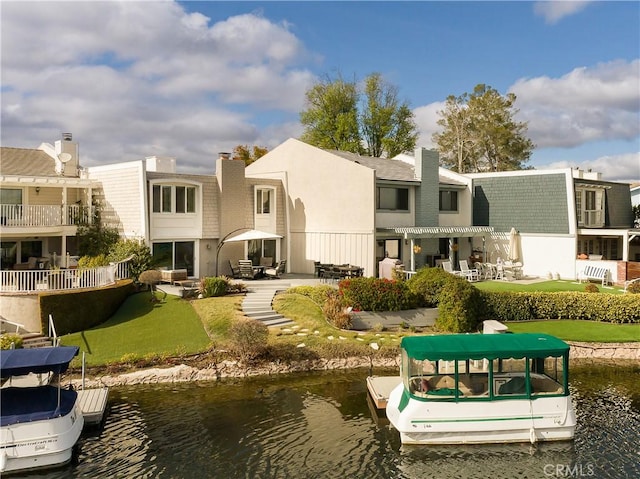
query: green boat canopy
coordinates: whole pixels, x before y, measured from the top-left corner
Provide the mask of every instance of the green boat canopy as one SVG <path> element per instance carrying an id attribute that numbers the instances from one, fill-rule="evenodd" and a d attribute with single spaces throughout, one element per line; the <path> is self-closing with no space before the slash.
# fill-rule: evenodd
<path id="1" fill-rule="evenodd" d="M 513 334 L 461 334 L 426 336 L 411 336 L 402 338 L 401 345 L 409 357 L 419 360 L 450 360 L 514 358 L 518 359 L 526 357 L 532 358 L 559 357 L 568 355 L 570 345 L 551 335 L 527 333 Z"/>

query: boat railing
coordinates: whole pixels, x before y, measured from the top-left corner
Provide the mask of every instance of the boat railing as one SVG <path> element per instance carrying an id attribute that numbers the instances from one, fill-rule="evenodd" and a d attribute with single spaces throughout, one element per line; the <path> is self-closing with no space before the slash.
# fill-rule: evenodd
<path id="1" fill-rule="evenodd" d="M 57 335 L 53 318 L 51 314 L 50 313 L 48 318 L 49 332 L 49 336 L 52 340 L 52 342 L 53 346 L 57 346 L 59 345 L 59 341 Z"/>

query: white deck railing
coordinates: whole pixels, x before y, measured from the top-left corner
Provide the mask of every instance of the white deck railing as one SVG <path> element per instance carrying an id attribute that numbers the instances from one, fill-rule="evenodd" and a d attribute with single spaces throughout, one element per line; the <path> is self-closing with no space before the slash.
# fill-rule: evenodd
<path id="1" fill-rule="evenodd" d="M 0 224 L 4 227 L 40 227 L 83 224 L 91 223 L 93 216 L 93 207 L 74 205 L 59 206 L 57 205 L 20 205 L 2 204 L 0 207 Z"/>
<path id="2" fill-rule="evenodd" d="M 31 293 L 44 291 L 67 290 L 102 287 L 116 283 L 117 265 L 110 265 L 96 268 L 74 269 L 30 270 L 22 271 L 4 270 L 0 272 L 0 293 Z"/>

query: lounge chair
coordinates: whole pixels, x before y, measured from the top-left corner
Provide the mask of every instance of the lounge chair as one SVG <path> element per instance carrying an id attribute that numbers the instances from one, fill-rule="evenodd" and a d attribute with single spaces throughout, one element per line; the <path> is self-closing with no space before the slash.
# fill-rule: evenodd
<path id="1" fill-rule="evenodd" d="M 275 268 L 266 268 L 264 271 L 265 276 L 268 278 L 276 278 L 276 279 L 280 277 L 280 274 L 284 273 L 286 268 L 286 260 L 281 260 Z"/>
<path id="2" fill-rule="evenodd" d="M 238 263 L 239 264 L 240 278 L 245 279 L 249 279 L 253 280 L 256 276 L 256 272 L 253 267 L 251 260 L 239 260 Z"/>
<path id="3" fill-rule="evenodd" d="M 229 261 L 229 266 L 231 273 L 232 278 L 237 279 L 241 277 L 240 275 L 240 271 L 239 267 L 234 267 L 230 260 Z"/>
<path id="4" fill-rule="evenodd" d="M 468 260 L 460 260 L 460 275 L 465 277 L 468 281 L 473 282 L 477 281 L 481 278 L 479 272 L 477 269 L 473 269 L 468 266 Z"/>

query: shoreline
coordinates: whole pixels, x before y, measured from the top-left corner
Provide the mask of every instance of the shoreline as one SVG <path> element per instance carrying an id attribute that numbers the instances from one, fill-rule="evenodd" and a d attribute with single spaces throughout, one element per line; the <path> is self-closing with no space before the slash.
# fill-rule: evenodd
<path id="1" fill-rule="evenodd" d="M 115 375 L 103 374 L 91 375 L 90 371 L 85 377 L 85 388 L 92 388 L 130 386 L 142 384 L 178 383 L 204 381 L 216 381 L 228 378 L 244 378 L 256 376 L 347 369 L 370 368 L 399 368 L 399 357 L 368 357 L 359 357 L 305 360 L 288 363 L 276 362 L 261 363 L 256 365 L 246 365 L 237 361 L 227 360 L 211 364 L 206 367 L 197 367 L 182 363 L 167 367 L 150 367 Z M 570 346 L 570 359 L 583 363 L 589 360 L 599 361 L 608 360 L 619 362 L 640 362 L 640 343 L 591 343 L 566 341 Z M 82 379 L 73 373 L 70 382 L 77 390 L 82 384 Z"/>

